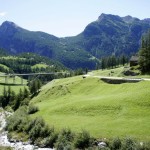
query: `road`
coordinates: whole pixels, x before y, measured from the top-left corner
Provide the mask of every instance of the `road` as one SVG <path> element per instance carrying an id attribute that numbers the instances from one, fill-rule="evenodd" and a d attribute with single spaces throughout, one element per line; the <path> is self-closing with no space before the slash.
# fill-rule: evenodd
<path id="1" fill-rule="evenodd" d="M 52 72 L 48 73 L 31 73 L 17 74 L 0 74 L 0 77 L 13 76 L 28 76 L 41 75 L 46 75 L 59 74 L 65 74 L 65 72 Z M 67 72 L 66 74 L 68 74 Z"/>
<path id="2" fill-rule="evenodd" d="M 91 77 L 103 79 L 113 79 L 120 80 L 133 81 L 150 81 L 150 79 L 146 78 L 129 78 L 119 77 L 105 76 L 97 76 L 89 74 L 85 75 L 82 76 L 84 77 Z"/>

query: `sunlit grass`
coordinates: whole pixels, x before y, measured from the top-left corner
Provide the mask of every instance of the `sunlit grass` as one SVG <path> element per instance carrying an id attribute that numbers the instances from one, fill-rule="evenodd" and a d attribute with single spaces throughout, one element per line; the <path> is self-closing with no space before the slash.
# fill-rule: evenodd
<path id="1" fill-rule="evenodd" d="M 45 68 L 49 66 L 45 64 L 37 64 L 33 66 L 32 65 L 32 69 L 39 68 Z"/>
<path id="2" fill-rule="evenodd" d="M 13 77 L 8 77 L 6 81 L 5 77 L 0 77 L 0 95 L 2 95 L 4 87 L 5 86 L 7 90 L 8 86 L 12 87 L 11 88 L 11 90 L 12 90 L 16 93 L 20 92 L 18 91 L 21 89 L 19 88 L 24 89 L 25 86 L 27 89 L 26 83 L 27 85 L 27 80 L 23 79 L 23 86 L 22 83 L 22 79 L 20 77 L 16 76 L 15 79 L 15 84 L 14 81 Z"/>
<path id="3" fill-rule="evenodd" d="M 65 127 L 69 127 L 73 130 L 77 132 L 84 128 L 90 132 L 93 136 L 98 137 L 103 137 L 112 138 L 117 136 L 122 137 L 130 136 L 136 138 L 144 140 L 150 140 L 150 90 L 150 82 L 143 81 L 138 83 L 112 84 L 108 84 L 98 79 L 90 78 L 83 79 L 81 76 L 69 78 L 54 80 L 43 87 L 40 92 L 38 96 L 34 98 L 32 102 L 38 106 L 40 110 L 35 116 L 42 116 L 46 121 L 50 125 L 54 125 L 56 128 L 58 130 Z"/>

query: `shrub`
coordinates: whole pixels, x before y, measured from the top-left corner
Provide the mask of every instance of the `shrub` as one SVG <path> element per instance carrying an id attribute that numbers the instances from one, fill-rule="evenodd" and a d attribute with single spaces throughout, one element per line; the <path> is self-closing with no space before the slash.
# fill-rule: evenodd
<path id="1" fill-rule="evenodd" d="M 113 140 L 112 145 L 112 150 L 117 150 L 121 149 L 122 145 L 122 143 L 120 139 L 118 138 L 117 138 Z"/>
<path id="2" fill-rule="evenodd" d="M 62 138 L 58 138 L 57 142 L 56 142 L 54 147 L 58 150 L 72 150 L 72 147 L 71 142 L 67 141 L 68 140 L 64 137 L 60 137 Z"/>
<path id="3" fill-rule="evenodd" d="M 27 115 L 27 108 L 25 107 L 20 107 L 14 114 L 7 119 L 7 124 L 6 129 L 9 131 L 23 131 L 22 127 L 26 124 L 27 124 L 29 119 Z"/>
<path id="4" fill-rule="evenodd" d="M 29 136 L 33 143 L 37 138 L 41 137 L 41 130 L 45 125 L 45 123 L 43 119 L 41 118 L 36 118 L 34 119 L 30 122 L 28 130 L 29 129 L 31 129 L 29 133 Z"/>
<path id="5" fill-rule="evenodd" d="M 31 105 L 30 105 L 28 109 L 28 114 L 33 114 L 37 112 L 38 110 L 39 112 L 39 108 L 37 106 Z"/>
<path id="6" fill-rule="evenodd" d="M 125 141 L 123 148 L 123 149 L 128 150 L 136 150 L 136 142 L 134 140 L 130 138 L 126 138 Z"/>
<path id="7" fill-rule="evenodd" d="M 55 144 L 55 148 L 58 150 L 72 150 L 72 144 L 74 137 L 74 135 L 70 129 L 62 129 L 62 130 L 58 136 L 58 138 Z"/>
<path id="8" fill-rule="evenodd" d="M 45 146 L 48 147 L 53 148 L 55 143 L 56 143 L 56 141 L 58 138 L 58 133 L 52 132 L 46 139 Z"/>
<path id="9" fill-rule="evenodd" d="M 87 131 L 83 130 L 81 133 L 77 134 L 74 144 L 75 148 L 83 149 L 86 148 L 90 147 L 92 142 L 91 141 L 90 135 Z"/>

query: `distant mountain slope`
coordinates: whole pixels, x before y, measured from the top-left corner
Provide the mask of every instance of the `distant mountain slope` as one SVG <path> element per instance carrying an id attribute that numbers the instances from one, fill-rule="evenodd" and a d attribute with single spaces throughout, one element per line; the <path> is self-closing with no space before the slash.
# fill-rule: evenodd
<path id="1" fill-rule="evenodd" d="M 81 49 L 77 49 L 77 48 L 71 46 L 67 46 L 63 43 L 60 40 L 60 39 L 52 35 L 42 32 L 34 32 L 26 30 L 16 25 L 15 23 L 6 21 L 0 27 L 0 47 L 4 48 L 8 50 L 13 54 L 28 52 L 36 53 L 59 61 L 65 65 L 66 66 L 73 69 L 77 68 L 82 67 L 94 68 L 95 66 L 96 61 L 94 60 L 92 55 L 91 55 L 87 52 Z"/>
<path id="2" fill-rule="evenodd" d="M 76 47 L 83 49 L 90 53 L 94 56 L 99 58 L 100 57 L 109 55 L 113 54 L 118 55 L 122 54 L 131 55 L 132 53 L 136 53 L 139 48 L 142 35 L 150 29 L 150 19 L 139 20 L 138 18 L 134 18 L 130 16 L 122 17 L 117 16 L 113 15 L 102 14 L 97 20 L 89 24 L 82 33 L 74 37 L 72 37 L 66 38 L 66 42 L 75 46 Z"/>
<path id="3" fill-rule="evenodd" d="M 150 29 L 150 20 L 149 18 L 142 20 L 130 16 L 122 17 L 117 16 L 113 15 L 102 14 L 97 20 L 87 25 L 84 31 L 78 35 L 73 37 L 58 38 L 58 37 L 42 32 L 34 32 L 26 30 L 16 25 L 15 23 L 6 21 L 0 27 L 0 48 L 3 48 L 14 54 L 25 52 L 30 52 L 39 54 L 53 59 L 59 61 L 65 65 L 65 66 L 73 69 L 81 67 L 84 68 L 88 67 L 90 69 L 94 69 L 98 62 L 97 58 L 101 58 L 102 56 L 106 56 L 114 54 L 118 56 L 118 55 L 125 54 L 129 56 L 137 52 L 139 48 L 142 35 Z"/>

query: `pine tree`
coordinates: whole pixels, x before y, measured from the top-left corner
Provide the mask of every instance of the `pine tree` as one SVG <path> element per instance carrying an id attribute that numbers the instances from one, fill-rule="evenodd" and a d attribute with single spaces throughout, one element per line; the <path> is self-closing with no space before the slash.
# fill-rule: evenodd
<path id="1" fill-rule="evenodd" d="M 23 92 L 24 98 L 28 98 L 30 93 L 29 92 L 27 89 L 27 88 L 24 87 L 24 91 Z"/>
<path id="2" fill-rule="evenodd" d="M 146 36 L 142 38 L 142 42 L 141 49 L 139 51 L 139 64 L 143 73 L 148 72 L 150 72 L 150 31 L 149 31 Z"/>
<path id="3" fill-rule="evenodd" d="M 122 64 L 124 66 L 126 62 L 126 58 L 125 55 L 121 55 L 120 60 L 120 64 Z"/>
<path id="4" fill-rule="evenodd" d="M 103 71 L 106 67 L 106 58 L 103 57 L 101 60 L 101 68 Z"/>
<path id="5" fill-rule="evenodd" d="M 30 82 L 30 90 L 31 94 L 35 94 L 37 90 L 37 84 L 35 80 L 34 80 Z"/>
<path id="6" fill-rule="evenodd" d="M 4 109 L 7 105 L 8 104 L 7 99 L 8 93 L 5 86 L 4 86 L 2 99 L 1 100 L 2 102 L 2 106 Z"/>
<path id="7" fill-rule="evenodd" d="M 36 81 L 37 83 L 36 82 L 37 86 L 37 90 L 36 93 L 38 91 L 39 92 L 40 87 L 41 89 L 42 84 L 40 80 L 39 79 Z"/>
<path id="8" fill-rule="evenodd" d="M 11 93 L 10 102 L 10 106 L 13 106 L 17 97 L 16 96 L 15 92 L 13 90 Z"/>
<path id="9" fill-rule="evenodd" d="M 113 54 L 113 56 L 111 56 L 111 66 L 112 68 L 116 67 L 116 58 Z"/>
<path id="10" fill-rule="evenodd" d="M 11 88 L 12 87 L 8 86 L 7 97 L 7 106 L 9 103 L 11 98 L 12 90 L 11 92 Z"/>
<path id="11" fill-rule="evenodd" d="M 87 75 L 88 71 L 88 68 L 85 68 L 85 72 Z"/>

